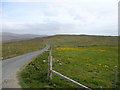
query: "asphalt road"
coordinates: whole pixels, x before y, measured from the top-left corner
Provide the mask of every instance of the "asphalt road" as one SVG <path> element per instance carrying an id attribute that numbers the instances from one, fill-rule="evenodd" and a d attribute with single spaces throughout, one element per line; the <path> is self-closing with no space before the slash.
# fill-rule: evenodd
<path id="1" fill-rule="evenodd" d="M 5 88 L 20 88 L 19 83 L 18 85 L 18 81 L 16 77 L 17 71 L 18 71 L 24 66 L 29 63 L 32 59 L 33 58 L 38 55 L 45 51 L 47 51 L 50 46 L 48 45 L 46 45 L 46 48 L 42 49 L 44 50 L 41 50 L 34 52 L 26 54 L 12 58 L 8 59 L 2 61 L 2 87 Z"/>

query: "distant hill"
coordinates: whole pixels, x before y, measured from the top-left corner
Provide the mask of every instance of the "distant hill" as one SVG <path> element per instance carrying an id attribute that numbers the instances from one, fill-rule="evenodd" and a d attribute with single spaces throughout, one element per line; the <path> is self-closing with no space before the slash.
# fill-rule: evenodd
<path id="1" fill-rule="evenodd" d="M 53 35 L 55 36 L 43 37 L 43 38 L 45 42 L 51 45 L 56 46 L 76 46 L 80 47 L 85 46 L 99 46 L 97 45 L 104 46 L 117 46 L 118 44 L 118 36 L 107 36 L 93 35 Z"/>
<path id="2" fill-rule="evenodd" d="M 0 32 L 0 37 L 2 37 L 2 41 L 3 43 L 6 42 L 13 42 L 17 41 L 30 39 L 40 37 L 45 37 L 47 35 L 43 35 L 29 34 L 18 34 L 6 32 L 2 32 L 2 35 Z"/>

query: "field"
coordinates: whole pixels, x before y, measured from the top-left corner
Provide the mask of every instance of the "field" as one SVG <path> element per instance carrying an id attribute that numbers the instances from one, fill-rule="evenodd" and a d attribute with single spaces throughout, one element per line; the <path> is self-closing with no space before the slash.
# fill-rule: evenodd
<path id="1" fill-rule="evenodd" d="M 114 75 L 114 71 L 113 70 L 115 65 L 119 66 L 118 65 L 118 55 L 117 48 L 115 47 L 92 47 L 84 48 L 62 47 L 58 47 L 60 48 L 56 48 L 53 53 L 54 60 L 53 69 L 77 81 L 87 86 L 94 88 L 100 88 L 101 85 L 104 88 L 112 88 L 113 86 Z"/>
<path id="2" fill-rule="evenodd" d="M 53 46 L 53 47 L 66 46 L 80 47 L 83 46 L 83 47 L 88 46 L 117 46 L 118 44 L 118 37 L 116 36 L 100 36 L 86 35 L 54 35 L 56 36 L 51 36 L 42 38 L 44 41 L 45 42 Z"/>
<path id="3" fill-rule="evenodd" d="M 40 38 L 30 39 L 32 40 L 26 40 L 15 42 L 3 43 L 2 46 L 2 54 L 3 60 L 6 59 L 20 55 L 31 52 L 39 50 L 43 48 L 44 46 L 45 48 L 45 43 L 49 44 L 54 47 L 65 46 L 81 47 L 82 45 L 82 47 L 85 46 L 83 47 L 90 46 L 99 46 L 97 45 L 104 46 L 117 46 L 118 38 L 119 37 L 113 36 L 114 37 L 110 36 L 107 37 L 103 36 L 96 36 L 80 35 L 55 35 L 57 36 L 52 36 Z"/>
<path id="4" fill-rule="evenodd" d="M 75 86 L 70 83 L 69 83 L 66 81 L 65 81 L 58 77 L 54 76 L 54 77 L 50 82 L 47 78 L 47 68 L 48 70 L 47 66 L 48 52 L 45 52 L 43 53 L 37 57 L 35 58 L 37 59 L 35 59 L 24 68 L 23 68 L 21 72 L 18 73 L 18 77 L 20 82 L 20 84 L 22 87 L 23 88 L 70 88 L 71 86 L 75 88 L 79 88 Z"/>
<path id="5" fill-rule="evenodd" d="M 27 40 L 15 42 L 7 43 L 3 43 L 2 46 L 2 54 L 3 60 L 14 57 L 20 55 L 35 51 L 40 50 L 45 47 L 45 43 L 44 45 L 43 40 L 39 39 L 36 38 L 36 39 Z"/>
<path id="6" fill-rule="evenodd" d="M 100 88 L 101 86 L 104 88 L 113 88 L 114 73 L 113 69 L 116 64 L 118 67 L 118 54 L 117 37 L 88 36 L 63 36 L 59 35 L 61 36 L 54 36 L 48 37 L 43 39 L 44 41 L 45 42 L 51 45 L 52 45 L 53 51 L 53 69 L 70 78 L 80 83 L 92 88 Z M 47 62 L 48 52 L 45 52 L 34 60 L 27 66 L 25 67 L 19 75 L 19 79 L 22 86 L 22 87 L 27 88 L 78 88 L 78 87 L 54 75 L 52 76 L 52 80 L 50 81 L 48 81 L 47 76 Z M 117 79 L 117 88 L 118 86 L 118 77 Z M 118 70 L 119 72 L 119 67 Z"/>
<path id="7" fill-rule="evenodd" d="M 60 47 L 58 48 L 54 48 L 53 51 L 53 69 L 61 73 L 62 74 L 67 76 L 79 82 L 80 83 L 92 88 L 100 88 L 101 85 L 104 88 L 113 88 L 113 84 L 114 76 L 113 69 L 115 65 L 118 65 L 117 58 L 118 56 L 116 47 L 94 47 L 94 50 L 93 47 L 86 48 L 88 49 L 75 48 L 71 47 L 67 48 Z M 26 67 L 24 69 L 21 74 L 21 76 L 20 80 L 22 83 L 22 87 L 27 88 L 61 88 L 59 87 L 66 88 L 77 88 L 79 87 L 75 86 L 68 82 L 54 75 L 52 76 L 52 80 L 50 81 L 47 80 L 47 62 L 48 52 L 45 52 L 34 60 Z M 118 85 L 118 82 L 117 83 Z M 37 84 L 38 83 L 40 84 Z"/>

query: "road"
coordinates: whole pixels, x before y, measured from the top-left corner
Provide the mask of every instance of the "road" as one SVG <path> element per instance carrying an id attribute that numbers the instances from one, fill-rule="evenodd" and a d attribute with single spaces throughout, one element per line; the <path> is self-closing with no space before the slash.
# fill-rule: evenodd
<path id="1" fill-rule="evenodd" d="M 17 71 L 18 71 L 24 66 L 29 63 L 32 59 L 33 58 L 38 55 L 45 51 L 47 51 L 50 46 L 48 45 L 46 45 L 46 48 L 42 49 L 44 50 L 41 50 L 34 52 L 26 54 L 12 58 L 8 59 L 2 61 L 2 88 L 20 88 L 20 84 L 19 86 L 18 81 L 16 77 Z"/>

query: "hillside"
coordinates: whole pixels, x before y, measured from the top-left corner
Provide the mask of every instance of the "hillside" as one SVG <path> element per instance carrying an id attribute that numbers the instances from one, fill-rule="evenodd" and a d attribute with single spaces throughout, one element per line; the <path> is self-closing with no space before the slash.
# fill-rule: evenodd
<path id="1" fill-rule="evenodd" d="M 0 37 L 2 37 L 2 41 L 3 43 L 8 42 L 13 42 L 17 41 L 30 39 L 40 37 L 45 37 L 45 35 L 41 35 L 29 34 L 18 34 L 6 32 L 2 32 L 2 34 L 0 34 Z"/>
<path id="2" fill-rule="evenodd" d="M 41 46 L 43 47 L 43 43 L 44 45 L 47 44 L 52 45 L 54 47 L 66 46 L 81 47 L 96 46 L 117 46 L 118 44 L 118 37 L 116 36 L 98 36 L 82 35 L 57 35 L 53 36 L 50 36 L 46 37 L 36 38 L 28 40 L 23 40 L 23 39 L 20 41 L 5 43 L 3 43 L 2 51 L 3 57 L 4 59 L 13 57 L 19 55 L 27 53 L 34 51 L 40 50 Z"/>
<path id="3" fill-rule="evenodd" d="M 114 88 L 113 82 L 114 80 L 114 66 L 118 66 L 118 41 L 118 37 L 116 36 L 103 36 L 83 35 L 54 35 L 56 36 L 52 36 L 41 38 L 44 42 L 49 44 L 52 45 L 52 69 L 86 86 L 90 88 L 94 89 L 102 87 L 103 89 L 106 88 Z M 44 52 L 42 55 L 40 55 L 25 67 L 20 74 L 20 79 L 19 77 L 21 87 L 24 88 L 54 88 L 80 88 L 72 84 L 53 74 L 52 73 L 52 78 L 53 79 L 49 80 L 47 78 L 48 71 L 47 73 L 48 67 L 47 69 L 48 64 L 47 59 L 48 61 L 48 52 Z M 117 78 L 116 83 L 116 87 L 120 86 L 119 85 L 119 82 Z M 118 76 L 120 72 L 118 67 Z M 40 38 L 37 39 L 40 40 Z M 39 83 L 39 84 L 36 83 L 40 82 Z"/>
<path id="4" fill-rule="evenodd" d="M 118 45 L 118 37 L 116 36 L 102 36 L 88 35 L 57 35 L 53 36 L 45 37 L 43 38 L 45 42 L 50 44 L 54 46 L 79 46 L 77 47 L 81 46 L 79 47 L 84 46 L 93 46 L 100 45 L 104 46 L 105 45 L 114 46 Z"/>
<path id="5" fill-rule="evenodd" d="M 45 45 L 42 39 L 31 39 L 29 40 L 23 40 L 14 42 L 10 42 L 4 43 L 2 45 L 2 55 L 3 59 L 7 59 L 10 58 L 24 54 L 31 52 L 37 51 L 42 49 L 46 46 Z"/>

